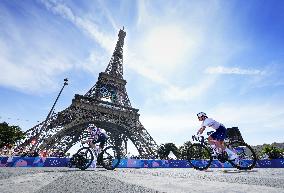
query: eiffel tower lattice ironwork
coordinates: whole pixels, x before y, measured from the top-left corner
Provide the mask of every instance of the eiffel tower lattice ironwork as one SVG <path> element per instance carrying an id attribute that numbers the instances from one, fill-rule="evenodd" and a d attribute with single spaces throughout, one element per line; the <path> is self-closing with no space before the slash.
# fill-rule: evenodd
<path id="1" fill-rule="evenodd" d="M 155 156 L 157 149 L 157 144 L 140 122 L 139 119 L 138 109 L 132 108 L 130 101 L 127 94 L 125 86 L 127 82 L 123 78 L 123 50 L 124 40 L 126 33 L 124 29 L 119 31 L 118 38 L 115 49 L 105 72 L 101 72 L 95 85 L 84 95 L 80 95 L 76 94 L 70 106 L 64 110 L 53 115 L 47 120 L 26 131 L 26 138 L 22 146 L 27 146 L 33 149 L 39 150 L 46 149 L 57 149 L 66 152 L 75 144 L 89 135 L 84 131 L 88 124 L 92 123 L 101 128 L 105 129 L 110 137 L 108 143 L 122 148 L 126 154 L 128 139 L 132 142 L 137 149 L 140 155 L 145 158 Z M 31 143 L 33 140 L 38 143 L 32 147 Z"/>

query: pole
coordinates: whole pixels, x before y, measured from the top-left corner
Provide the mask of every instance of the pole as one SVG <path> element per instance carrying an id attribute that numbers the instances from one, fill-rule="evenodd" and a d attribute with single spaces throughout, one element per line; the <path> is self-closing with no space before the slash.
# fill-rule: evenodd
<path id="1" fill-rule="evenodd" d="M 52 113 L 57 102 L 65 86 L 68 85 L 68 79 L 66 78 L 65 77 L 63 87 L 61 89 L 52 107 L 45 120 L 38 134 L 38 136 L 39 136 L 45 127 L 47 123 L 48 120 L 52 114 Z M 32 147 L 31 150 L 35 149 L 35 150 L 37 149 L 39 144 L 43 139 L 40 139 L 42 140 L 36 142 Z"/>
<path id="2" fill-rule="evenodd" d="M 60 95 L 61 95 L 62 92 L 65 86 L 68 85 L 68 79 L 67 78 L 63 80 L 65 81 L 63 86 L 60 91 L 52 107 L 49 113 L 46 118 L 45 122 L 49 119 L 52 113 L 56 103 L 57 103 L 58 100 Z"/>

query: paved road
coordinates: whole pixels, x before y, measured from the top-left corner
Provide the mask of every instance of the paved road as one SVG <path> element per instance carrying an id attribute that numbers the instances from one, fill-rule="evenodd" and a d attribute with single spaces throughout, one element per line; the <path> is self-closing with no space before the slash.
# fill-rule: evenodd
<path id="1" fill-rule="evenodd" d="M 99 193 L 108 192 L 119 192 L 123 193 L 138 192 L 154 192 L 158 193 L 163 192 L 177 193 L 182 192 L 234 192 L 238 193 L 243 192 L 255 192 L 260 193 L 264 192 L 271 193 L 284 193 L 284 168 L 280 169 L 271 169 L 257 168 L 248 172 L 231 169 L 210 169 L 206 171 L 197 171 L 190 168 L 174 169 L 118 169 L 115 171 L 108 171 L 99 168 L 94 170 L 81 171 L 76 169 L 62 168 L 0 168 L 0 193 L 43 193 L 84 192 L 88 193 L 93 192 Z"/>

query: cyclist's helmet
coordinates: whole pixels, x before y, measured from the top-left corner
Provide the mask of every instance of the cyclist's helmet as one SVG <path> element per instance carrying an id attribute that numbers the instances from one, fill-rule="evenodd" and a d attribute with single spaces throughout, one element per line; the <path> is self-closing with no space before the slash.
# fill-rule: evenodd
<path id="1" fill-rule="evenodd" d="M 197 115 L 198 119 L 199 118 L 203 116 L 207 117 L 206 113 L 202 112 L 199 112 Z"/>

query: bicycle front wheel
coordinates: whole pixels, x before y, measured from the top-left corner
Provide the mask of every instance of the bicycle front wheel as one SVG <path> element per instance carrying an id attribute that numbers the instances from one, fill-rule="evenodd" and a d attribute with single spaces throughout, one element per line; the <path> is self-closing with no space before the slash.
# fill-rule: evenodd
<path id="1" fill-rule="evenodd" d="M 108 170 L 113 170 L 118 167 L 121 157 L 120 159 L 120 154 L 118 150 L 114 147 L 113 146 L 109 146 L 108 148 L 107 146 L 99 156 L 99 160 L 103 167 Z"/>
<path id="2" fill-rule="evenodd" d="M 92 162 L 94 159 L 94 157 L 92 152 L 89 147 L 84 147 L 80 149 L 79 149 L 77 153 L 76 154 L 76 167 L 77 167 L 82 170 L 84 170 L 88 168 L 92 163 Z"/>
<path id="3" fill-rule="evenodd" d="M 249 170 L 255 167 L 257 159 L 254 150 L 247 144 L 243 142 L 238 141 L 234 141 L 229 144 L 228 147 L 230 149 L 235 153 L 237 154 L 238 158 L 237 158 L 234 160 L 229 160 L 229 161 L 232 165 L 233 166 L 240 170 Z"/>
<path id="4" fill-rule="evenodd" d="M 192 144 L 188 149 L 187 155 L 187 159 L 190 164 L 194 169 L 201 170 L 206 170 L 210 165 L 212 161 L 212 157 L 209 148 L 208 149 L 205 145 L 199 144 Z"/>

